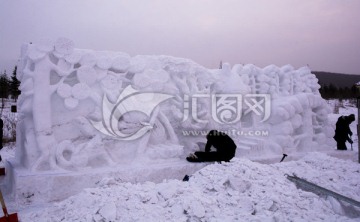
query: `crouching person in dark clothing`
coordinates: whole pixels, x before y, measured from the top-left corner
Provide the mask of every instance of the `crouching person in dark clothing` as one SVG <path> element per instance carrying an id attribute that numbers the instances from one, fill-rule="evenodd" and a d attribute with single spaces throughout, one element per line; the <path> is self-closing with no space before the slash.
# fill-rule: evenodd
<path id="1" fill-rule="evenodd" d="M 229 161 L 235 156 L 236 146 L 233 140 L 226 134 L 222 132 L 220 132 L 216 130 L 211 130 L 207 135 L 207 142 L 205 148 L 205 152 L 203 152 L 199 151 L 189 155 L 186 159 L 190 162 L 207 162 L 220 161 L 224 161 L 228 162 Z M 216 150 L 216 152 L 210 152 L 211 147 L 214 147 Z"/>
<path id="2" fill-rule="evenodd" d="M 349 136 L 352 136 L 352 130 L 351 132 L 349 125 L 355 120 L 355 116 L 356 115 L 352 114 L 348 116 L 340 116 L 336 124 L 335 135 L 333 138 L 336 140 L 337 144 L 337 149 L 340 150 L 347 150 L 346 143 L 347 140 L 351 145 L 353 142 Z"/>

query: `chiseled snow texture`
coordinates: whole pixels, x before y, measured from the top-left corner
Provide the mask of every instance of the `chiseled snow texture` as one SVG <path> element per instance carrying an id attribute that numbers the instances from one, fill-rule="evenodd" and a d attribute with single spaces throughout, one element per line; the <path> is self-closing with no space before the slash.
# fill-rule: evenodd
<path id="1" fill-rule="evenodd" d="M 205 138 L 198 130 L 205 131 L 216 129 L 236 132 L 233 136 L 238 148 L 237 155 L 244 157 L 273 155 L 292 152 L 327 149 L 335 144 L 332 139 L 334 131 L 327 118 L 329 111 L 327 104 L 320 96 L 318 80 L 307 66 L 296 69 L 290 65 L 279 67 L 272 65 L 260 68 L 252 64 L 223 64 L 222 69 L 208 69 L 190 60 L 168 56 L 142 55 L 133 56 L 120 52 L 108 52 L 77 49 L 74 42 L 65 38 L 60 38 L 56 41 L 44 40 L 23 46 L 19 66 L 20 88 L 22 92 L 18 101 L 19 113 L 16 160 L 17 165 L 36 171 L 56 170 L 60 168 L 73 171 L 84 170 L 88 167 L 95 168 L 110 167 L 114 164 L 126 164 L 131 160 L 137 161 L 144 158 L 153 159 L 151 148 L 163 159 L 175 158 L 159 150 L 161 147 L 180 158 L 198 149 L 197 142 L 204 142 Z M 138 97 L 147 93 L 164 93 L 172 97 L 147 110 L 153 114 L 139 115 L 140 108 L 153 103 L 152 96 Z M 268 136 L 246 137 L 246 132 L 253 131 L 266 131 Z M 138 132 L 142 137 L 130 142 L 126 141 Z M 212 101 L 210 94 L 221 96 Z M 79 159 L 83 160 L 79 166 Z"/>
<path id="2" fill-rule="evenodd" d="M 342 160 L 319 153 L 310 153 L 299 161 L 286 162 L 269 165 L 260 164 L 246 159 L 235 159 L 229 163 L 209 165 L 191 176 L 189 181 L 170 180 L 157 184 L 150 182 L 139 184 L 123 183 L 110 178 L 102 181 L 99 188 L 86 189 L 82 192 L 50 207 L 36 211 L 20 212 L 20 218 L 24 221 L 152 221 L 290 221 L 360 221 L 360 209 L 346 204 L 341 204 L 332 197 L 320 197 L 310 192 L 306 192 L 296 188 L 295 184 L 286 179 L 285 174 L 295 173 L 300 177 L 353 199 L 360 200 L 360 164 Z"/>

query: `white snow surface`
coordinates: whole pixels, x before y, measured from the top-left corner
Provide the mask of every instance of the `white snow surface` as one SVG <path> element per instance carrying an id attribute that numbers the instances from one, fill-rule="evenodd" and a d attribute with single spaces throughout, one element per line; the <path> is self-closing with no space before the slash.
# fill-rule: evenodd
<path id="1" fill-rule="evenodd" d="M 359 221 L 360 215 L 360 209 L 338 201 L 330 197 L 320 197 L 312 193 L 297 189 L 295 185 L 286 178 L 285 174 L 293 174 L 331 190 L 360 201 L 360 164 L 331 157 L 321 153 L 308 153 L 308 154 L 300 160 L 267 165 L 237 158 L 228 163 L 209 165 L 192 175 L 188 182 L 177 180 L 167 180 L 157 184 L 150 182 L 139 184 L 117 181 L 111 178 L 106 178 L 100 183 L 99 188 L 88 189 L 59 203 L 36 210 L 20 212 L 20 218 L 24 221 L 133 221 L 289 221 Z"/>

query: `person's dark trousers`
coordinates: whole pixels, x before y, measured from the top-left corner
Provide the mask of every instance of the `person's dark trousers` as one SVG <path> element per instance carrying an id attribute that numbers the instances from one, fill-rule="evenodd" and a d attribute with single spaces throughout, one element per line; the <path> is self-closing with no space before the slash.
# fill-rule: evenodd
<path id="1" fill-rule="evenodd" d="M 340 150 L 347 150 L 346 143 L 346 141 L 338 141 L 337 144 L 337 149 Z"/>
<path id="2" fill-rule="evenodd" d="M 1 130 L 0 135 L 0 151 L 3 147 L 2 142 L 3 137 L 3 133 Z"/>
<path id="3" fill-rule="evenodd" d="M 198 158 L 199 162 L 206 162 L 223 161 L 228 161 L 234 157 L 232 156 L 227 156 L 221 153 L 217 152 L 196 152 L 194 153 Z"/>

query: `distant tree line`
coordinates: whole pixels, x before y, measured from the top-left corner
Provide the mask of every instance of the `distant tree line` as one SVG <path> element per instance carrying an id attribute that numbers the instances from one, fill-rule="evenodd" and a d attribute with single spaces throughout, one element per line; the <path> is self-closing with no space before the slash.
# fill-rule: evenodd
<path id="1" fill-rule="evenodd" d="M 312 72 L 318 79 L 321 86 L 323 86 L 327 85 L 329 88 L 330 84 L 332 84 L 340 88 L 342 87 L 343 88 L 347 87 L 351 88 L 354 84 L 360 82 L 360 73 L 358 74 L 346 74 L 336 73 L 326 72 L 312 71 Z"/>
<path id="2" fill-rule="evenodd" d="M 338 87 L 335 85 L 331 83 L 329 85 L 323 84 L 325 85 L 321 85 L 320 92 L 321 96 L 325 99 L 353 99 L 358 97 L 359 95 L 360 97 L 359 89 L 355 84 L 351 87 Z"/>
<path id="3" fill-rule="evenodd" d="M 338 87 L 332 83 L 328 84 L 329 83 L 322 84 L 320 79 L 319 83 L 321 87 L 319 90 L 321 95 L 324 99 L 351 99 L 356 98 L 360 95 L 360 91 L 358 87 L 354 84 L 350 87 L 346 86 Z M 17 67 L 16 65 L 9 79 L 5 69 L 0 75 L 0 98 L 3 100 L 10 97 L 16 101 L 21 92 L 19 89 L 20 83 L 17 77 Z M 338 74 L 341 75 L 343 80 L 344 74 Z M 221 61 L 220 65 L 221 67 L 222 63 Z M 358 76 L 353 75 L 357 78 Z M 318 73 L 323 74 L 319 72 Z M 328 74 L 330 73 L 325 73 Z"/>
<path id="4" fill-rule="evenodd" d="M 20 95 L 21 91 L 19 90 L 20 82 L 17 77 L 17 66 L 15 66 L 15 67 L 10 78 L 8 76 L 6 72 L 6 70 L 4 70 L 4 72 L 0 74 L 0 97 L 2 100 L 2 104 L 4 104 L 4 99 L 11 98 L 15 100 L 17 100 L 18 96 Z"/>

